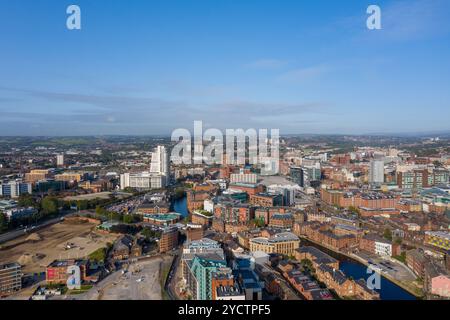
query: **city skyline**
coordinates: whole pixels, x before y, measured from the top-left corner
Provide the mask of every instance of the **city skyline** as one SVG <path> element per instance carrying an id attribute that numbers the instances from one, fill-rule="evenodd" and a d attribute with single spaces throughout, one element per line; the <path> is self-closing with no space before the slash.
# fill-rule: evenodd
<path id="1" fill-rule="evenodd" d="M 228 2 L 224 1 L 153 1 L 148 3 L 111 1 L 107 5 L 85 1 L 75 1 L 82 11 L 82 30 L 68 31 L 65 25 L 69 1 L 26 1 L 0 3 L 0 37 L 4 45 L 0 54 L 0 136 L 167 135 L 177 128 L 191 128 L 194 120 L 203 120 L 205 127 L 228 128 L 279 128 L 281 134 L 383 134 L 437 132 L 449 133 L 450 95 L 446 86 L 450 79 L 449 47 L 450 25 L 445 16 L 450 6 L 447 1 L 376 1 L 382 11 L 382 30 L 367 30 L 366 25 L 368 1 L 337 3 L 283 1 L 283 6 L 273 1 Z"/>

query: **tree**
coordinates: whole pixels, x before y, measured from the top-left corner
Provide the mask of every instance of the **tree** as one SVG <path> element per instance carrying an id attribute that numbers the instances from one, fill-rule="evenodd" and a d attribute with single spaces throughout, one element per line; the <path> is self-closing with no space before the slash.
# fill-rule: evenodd
<path id="1" fill-rule="evenodd" d="M 386 228 L 384 231 L 383 236 L 385 239 L 392 241 L 392 233 L 390 229 Z"/>
<path id="2" fill-rule="evenodd" d="M 348 209 L 349 211 L 355 214 L 359 214 L 359 212 L 358 208 L 357 208 L 353 206 L 349 206 Z"/>
<path id="3" fill-rule="evenodd" d="M 437 160 L 435 160 L 434 162 L 433 160 L 433 165 L 436 167 L 442 167 L 443 166 L 441 162 Z"/>
<path id="4" fill-rule="evenodd" d="M 88 209 L 88 202 L 84 200 L 81 200 L 77 201 L 77 206 L 78 210 L 84 210 Z"/>
<path id="5" fill-rule="evenodd" d="M 184 197 L 186 193 L 184 189 L 182 188 L 177 188 L 175 191 L 174 196 L 175 200 L 180 199 Z"/>
<path id="6" fill-rule="evenodd" d="M 8 225 L 8 223 L 5 215 L 1 212 L 0 213 L 0 232 L 1 232 L 7 229 Z"/>
<path id="7" fill-rule="evenodd" d="M 129 214 L 125 214 L 127 215 L 123 215 L 123 222 L 129 224 L 134 223 L 138 221 L 138 217 L 135 215 Z"/>
<path id="8" fill-rule="evenodd" d="M 265 226 L 265 222 L 264 218 L 258 218 L 260 219 L 255 218 L 253 221 L 256 227 L 257 227 L 261 228 Z"/>
<path id="9" fill-rule="evenodd" d="M 36 203 L 33 198 L 32 195 L 28 194 L 23 194 L 19 196 L 18 201 L 19 206 L 24 207 L 35 207 L 36 205 Z"/>
<path id="10" fill-rule="evenodd" d="M 155 231 L 147 227 L 146 227 L 142 229 L 141 234 L 147 239 L 145 240 L 149 240 L 153 238 L 160 238 L 161 234 L 161 232 L 159 231 Z"/>
<path id="11" fill-rule="evenodd" d="M 53 197 L 48 196 L 44 198 L 41 203 L 41 210 L 45 217 L 46 216 L 55 214 L 59 213 L 58 212 L 57 200 Z"/>

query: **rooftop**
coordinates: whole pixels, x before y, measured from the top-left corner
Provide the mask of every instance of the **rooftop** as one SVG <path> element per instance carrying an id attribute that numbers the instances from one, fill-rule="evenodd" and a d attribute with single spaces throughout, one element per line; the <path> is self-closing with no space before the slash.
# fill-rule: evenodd
<path id="1" fill-rule="evenodd" d="M 426 231 L 425 234 L 432 236 L 443 238 L 447 240 L 450 240 L 450 232 L 440 231 Z"/>

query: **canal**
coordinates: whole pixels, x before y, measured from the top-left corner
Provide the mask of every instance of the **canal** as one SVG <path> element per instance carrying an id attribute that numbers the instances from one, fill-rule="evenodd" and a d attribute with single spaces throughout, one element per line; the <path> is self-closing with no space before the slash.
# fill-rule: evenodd
<path id="1" fill-rule="evenodd" d="M 187 217 L 189 214 L 187 207 L 187 200 L 186 196 L 183 197 L 178 199 L 173 202 L 172 207 L 173 205 L 172 209 L 173 211 L 178 213 L 182 215 L 183 217 Z"/>
<path id="2" fill-rule="evenodd" d="M 352 277 L 354 280 L 363 279 L 367 280 L 372 273 L 367 273 L 367 266 L 359 262 L 349 258 L 345 256 L 306 240 L 302 239 L 302 245 L 314 246 L 324 252 L 336 259 L 340 261 L 340 270 L 348 276 L 346 277 Z M 380 289 L 375 290 L 380 293 L 380 300 L 416 300 L 417 298 L 413 295 L 399 286 L 392 282 L 382 276 L 381 279 Z"/>

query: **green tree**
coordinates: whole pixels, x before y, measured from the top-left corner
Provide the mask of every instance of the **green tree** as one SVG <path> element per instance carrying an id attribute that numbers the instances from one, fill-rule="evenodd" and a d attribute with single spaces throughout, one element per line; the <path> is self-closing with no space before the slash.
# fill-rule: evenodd
<path id="1" fill-rule="evenodd" d="M 135 214 L 125 214 L 122 219 L 123 222 L 126 223 L 133 223 L 138 222 L 142 219 L 141 218 L 139 215 Z"/>
<path id="2" fill-rule="evenodd" d="M 359 212 L 358 208 L 354 207 L 355 206 L 352 206 L 348 207 L 348 210 L 353 213 L 355 214 L 359 214 Z"/>
<path id="3" fill-rule="evenodd" d="M 23 194 L 19 196 L 18 201 L 19 206 L 24 207 L 35 207 L 36 205 L 36 203 L 33 198 L 32 195 L 28 194 Z"/>
<path id="4" fill-rule="evenodd" d="M 78 202 L 77 200 L 77 206 L 78 210 L 84 210 L 88 209 L 88 202 L 83 200 L 79 200 Z"/>
<path id="5" fill-rule="evenodd" d="M 177 188 L 175 191 L 174 197 L 175 199 L 179 199 L 184 197 L 186 193 L 184 189 L 182 188 Z"/>
<path id="6" fill-rule="evenodd" d="M 0 213 L 0 232 L 1 232 L 7 229 L 8 225 L 8 223 L 5 215 L 1 212 Z"/>
<path id="7" fill-rule="evenodd" d="M 44 198 L 41 203 L 41 210 L 42 212 L 45 216 L 57 214 L 58 212 L 57 199 L 53 197 L 48 196 Z"/>
<path id="8" fill-rule="evenodd" d="M 265 226 L 265 222 L 264 218 L 258 218 L 260 219 L 255 218 L 253 221 L 256 227 L 257 227 L 261 228 Z"/>
<path id="9" fill-rule="evenodd" d="M 383 236 L 385 239 L 392 241 L 392 233 L 390 229 L 386 228 L 384 231 Z"/>
<path id="10" fill-rule="evenodd" d="M 433 160 L 433 165 L 436 167 L 442 167 L 443 166 L 441 162 L 437 160 L 435 160 L 434 162 Z"/>

